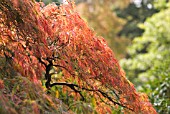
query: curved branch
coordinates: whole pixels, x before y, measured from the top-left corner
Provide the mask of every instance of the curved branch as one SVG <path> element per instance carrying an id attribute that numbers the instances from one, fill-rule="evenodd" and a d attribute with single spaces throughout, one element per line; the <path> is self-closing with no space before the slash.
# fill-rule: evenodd
<path id="1" fill-rule="evenodd" d="M 47 65 L 44 61 L 43 62 L 41 58 L 37 58 L 40 63 L 43 64 L 46 68 L 47 66 Z"/>
<path id="2" fill-rule="evenodd" d="M 79 94 L 84 102 L 85 98 L 86 97 L 84 97 L 79 89 L 88 91 L 98 92 L 105 98 L 106 98 L 113 103 L 113 104 L 118 105 L 129 110 L 134 111 L 134 110 L 120 103 L 115 101 L 106 93 L 100 90 L 90 89 L 84 87 L 80 87 L 76 84 L 64 83 L 65 82 L 61 83 L 56 83 L 50 84 L 51 80 L 51 74 L 49 73 L 51 69 L 52 66 L 59 67 L 64 69 L 69 72 L 73 77 L 75 75 L 71 73 L 66 67 L 59 65 L 55 65 L 51 62 L 53 61 L 47 61 L 49 62 L 48 66 L 47 64 L 45 64 L 45 62 L 42 61 L 41 58 L 38 58 L 39 62 L 43 64 L 44 65 L 45 65 L 46 69 L 46 72 L 45 77 L 47 81 L 45 85 L 46 85 L 46 88 L 48 88 L 52 87 L 56 85 L 62 85 L 67 86 L 73 90 L 74 90 L 75 93 L 79 93 Z M 114 90 L 113 91 L 117 98 L 119 98 L 119 97 Z M 77 87 L 78 89 L 76 89 Z"/>
<path id="3" fill-rule="evenodd" d="M 63 85 L 67 86 L 73 90 L 77 93 L 79 93 L 79 94 L 82 98 L 83 102 L 85 99 L 84 97 L 81 93 L 81 91 L 76 89 L 75 87 L 79 88 L 79 86 L 75 84 L 63 83 L 52 83 L 54 84 L 50 84 L 50 87 L 57 85 Z"/>
<path id="4" fill-rule="evenodd" d="M 100 90 L 90 89 L 84 87 L 80 87 L 76 84 L 64 83 L 56 83 L 50 84 L 51 80 L 51 74 L 49 73 L 51 69 L 52 66 L 59 67 L 64 69 L 69 72 L 73 77 L 75 75 L 70 72 L 69 71 L 66 67 L 59 65 L 55 65 L 51 62 L 53 61 L 49 61 L 49 63 L 47 66 L 39 57 L 38 59 L 39 61 L 46 66 L 46 72 L 45 77 L 47 81 L 45 85 L 46 85 L 46 88 L 48 88 L 52 87 L 56 85 L 62 85 L 67 86 L 73 90 L 81 96 L 83 101 L 85 100 L 85 98 L 82 94 L 80 90 L 77 90 L 79 89 L 89 91 L 98 92 L 105 98 L 106 98 L 110 101 L 116 105 L 118 105 L 125 108 L 130 110 L 133 111 L 134 111 L 134 110 L 120 103 L 115 101 L 106 93 Z M 119 97 L 114 90 L 113 91 L 117 98 L 119 98 Z M 76 89 L 77 87 L 78 89 Z"/>
<path id="5" fill-rule="evenodd" d="M 85 99 L 83 95 L 82 96 L 81 91 L 76 89 L 75 87 L 76 87 L 83 90 L 90 91 L 94 91 L 92 92 L 96 91 L 94 92 L 99 92 L 103 97 L 108 99 L 110 101 L 116 105 L 118 105 L 129 110 L 134 111 L 133 109 L 126 106 L 120 103 L 115 101 L 106 93 L 100 90 L 89 89 L 84 87 L 80 87 L 76 84 L 64 83 L 65 82 L 61 83 L 56 83 L 50 84 L 50 87 L 57 85 L 64 85 L 69 87 L 74 90 L 74 91 L 79 93 L 83 99 Z"/>

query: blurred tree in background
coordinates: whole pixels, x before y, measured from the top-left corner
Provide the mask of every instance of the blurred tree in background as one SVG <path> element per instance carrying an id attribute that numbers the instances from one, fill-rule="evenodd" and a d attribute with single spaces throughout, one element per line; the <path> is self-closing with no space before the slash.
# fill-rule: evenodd
<path id="1" fill-rule="evenodd" d="M 119 7 L 116 9 L 115 10 L 118 16 L 126 20 L 127 22 L 124 26 L 122 30 L 119 33 L 120 36 L 125 36 L 129 38 L 133 38 L 139 36 L 143 33 L 143 30 L 140 28 L 138 26 L 139 23 L 143 23 L 146 19 L 146 18 L 151 16 L 153 14 L 159 11 L 153 6 L 154 0 L 132 0 L 135 2 L 132 2 L 128 5 L 129 6 L 123 9 L 119 8 Z"/>
<path id="2" fill-rule="evenodd" d="M 129 57 L 120 61 L 122 66 L 126 72 L 127 75 L 130 80 L 135 84 L 138 89 L 138 90 L 147 92 L 156 108 L 159 113 L 164 114 L 169 114 L 170 112 L 170 90 L 170 57 L 170 28 L 169 30 L 170 24 L 170 9 L 168 1 L 164 1 L 164 2 L 160 0 L 161 1 L 154 2 L 155 7 L 159 8 L 160 12 L 157 13 L 150 17 L 145 21 L 143 25 L 139 26 L 144 29 L 144 31 L 143 35 L 134 39 L 131 46 L 128 49 L 128 51 Z"/>
<path id="3" fill-rule="evenodd" d="M 83 1 L 83 2 L 78 1 L 77 11 L 81 14 L 88 23 L 97 33 L 99 35 L 103 36 L 107 40 L 108 44 L 112 49 L 115 53 L 115 54 L 118 59 L 123 58 L 126 52 L 125 48 L 129 43 L 130 40 L 124 37 L 119 37 L 118 34 L 121 30 L 123 26 L 126 22 L 126 20 L 119 18 L 113 10 L 115 8 L 119 7 L 124 8 L 129 4 L 129 0 L 120 0 L 122 1 L 114 0 L 86 0 L 86 2 Z"/>

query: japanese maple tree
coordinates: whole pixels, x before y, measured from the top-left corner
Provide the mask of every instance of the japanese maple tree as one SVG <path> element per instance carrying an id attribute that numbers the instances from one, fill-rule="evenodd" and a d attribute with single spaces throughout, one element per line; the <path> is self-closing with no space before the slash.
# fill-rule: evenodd
<path id="1" fill-rule="evenodd" d="M 68 4 L 58 6 L 54 4 L 50 4 L 46 6 L 39 2 L 35 2 L 34 0 L 0 0 L 0 56 L 12 60 L 13 68 L 23 76 L 27 77 L 36 83 L 44 76 L 46 81 L 45 85 L 47 89 L 49 89 L 54 86 L 63 86 L 63 92 L 66 90 L 70 92 L 75 98 L 75 100 L 79 100 L 86 101 L 88 95 L 93 97 L 98 105 L 96 109 L 99 113 L 110 112 L 111 114 L 111 107 L 122 106 L 127 112 L 156 114 L 156 112 L 149 101 L 146 95 L 136 92 L 136 91 L 132 83 L 126 79 L 125 74 L 120 67 L 111 49 L 107 45 L 104 38 L 96 36 L 94 31 L 90 30 L 87 24 L 79 15 L 74 8 L 75 7 L 73 2 L 68 2 Z M 62 75 L 57 79 L 53 78 L 60 73 Z M 83 93 L 85 90 L 86 94 Z"/>

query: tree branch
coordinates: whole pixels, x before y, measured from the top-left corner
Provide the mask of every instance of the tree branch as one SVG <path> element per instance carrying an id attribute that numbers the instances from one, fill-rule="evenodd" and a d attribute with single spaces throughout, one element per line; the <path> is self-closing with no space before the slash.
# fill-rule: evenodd
<path id="1" fill-rule="evenodd" d="M 38 59 L 40 62 L 41 63 L 45 65 L 46 69 L 46 73 L 45 75 L 46 81 L 47 79 L 45 86 L 46 84 L 46 88 L 48 88 L 58 85 L 62 85 L 67 86 L 73 90 L 74 90 L 75 93 L 79 93 L 79 94 L 84 102 L 85 98 L 86 97 L 84 97 L 79 89 L 89 91 L 98 92 L 105 98 L 106 98 L 110 101 L 116 105 L 118 105 L 129 110 L 134 111 L 134 110 L 120 103 L 115 101 L 106 93 L 98 89 L 99 90 L 84 88 L 86 87 L 80 87 L 76 84 L 64 83 L 56 83 L 50 84 L 51 80 L 51 74 L 49 73 L 51 69 L 52 66 L 59 67 L 64 69 L 70 73 L 71 75 L 75 75 L 70 72 L 69 71 L 66 67 L 59 65 L 55 65 L 51 62 L 53 61 L 47 61 L 50 63 L 47 65 L 46 66 L 45 62 L 43 62 L 39 57 Z M 117 98 L 119 98 L 119 97 L 114 90 L 113 91 Z M 76 89 L 77 87 L 78 89 Z"/>
<path id="2" fill-rule="evenodd" d="M 75 87 L 79 88 L 79 86 L 75 84 L 63 83 L 52 83 L 54 84 L 50 84 L 50 87 L 57 85 L 63 85 L 67 86 L 73 90 L 77 93 L 79 93 L 79 94 L 82 98 L 83 102 L 85 99 L 84 97 L 81 93 L 81 91 L 76 89 Z"/>
<path id="3" fill-rule="evenodd" d="M 84 87 L 80 87 L 76 84 L 62 83 L 52 83 L 54 84 L 50 84 L 50 87 L 57 85 L 64 85 L 69 87 L 74 90 L 74 91 L 79 93 L 83 99 L 85 99 L 83 95 L 82 96 L 81 91 L 76 89 L 75 87 L 79 88 L 80 89 L 88 91 L 99 92 L 103 97 L 108 99 L 110 101 L 116 105 L 118 105 L 129 110 L 134 111 L 134 110 L 120 103 L 115 101 L 106 93 L 100 90 L 89 89 Z"/>
<path id="4" fill-rule="evenodd" d="M 40 63 L 43 64 L 46 68 L 47 66 L 47 65 L 44 61 L 43 62 L 41 58 L 37 58 Z"/>

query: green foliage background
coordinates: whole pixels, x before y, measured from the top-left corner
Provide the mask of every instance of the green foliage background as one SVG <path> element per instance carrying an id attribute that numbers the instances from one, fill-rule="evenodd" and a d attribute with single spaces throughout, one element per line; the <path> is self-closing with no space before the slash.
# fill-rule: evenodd
<path id="1" fill-rule="evenodd" d="M 170 24 L 170 10 L 169 3 L 162 3 L 162 7 L 159 3 L 160 2 L 155 2 L 156 8 L 157 6 L 160 10 L 161 11 L 148 18 L 147 19 L 144 23 L 139 26 L 144 29 L 144 32 L 142 36 L 136 37 L 133 41 L 131 46 L 129 46 L 128 51 L 129 57 L 121 60 L 121 64 L 126 73 L 128 78 L 133 82 L 138 89 L 139 91 L 143 91 L 147 93 L 158 112 L 159 113 L 165 114 L 169 114 L 170 112 L 170 33 L 170 28 L 169 30 Z"/>
<path id="2" fill-rule="evenodd" d="M 124 36 L 132 39 L 138 36 L 141 36 L 144 31 L 142 30 L 144 29 L 139 28 L 138 25 L 139 23 L 143 23 L 147 18 L 148 17 L 152 16 L 152 15 L 160 10 L 157 9 L 153 6 L 154 0 L 141 0 L 141 3 L 140 4 L 136 4 L 133 2 L 132 2 L 128 5 L 129 6 L 123 9 L 117 8 L 115 10 L 118 16 L 126 20 L 127 22 L 119 33 L 120 36 Z"/>

